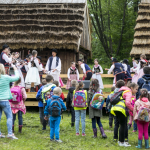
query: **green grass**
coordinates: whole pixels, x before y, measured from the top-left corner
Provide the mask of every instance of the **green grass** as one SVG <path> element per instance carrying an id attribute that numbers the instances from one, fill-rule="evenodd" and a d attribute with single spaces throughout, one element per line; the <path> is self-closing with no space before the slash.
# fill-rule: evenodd
<path id="1" fill-rule="evenodd" d="M 138 136 L 137 138 L 137 133 L 131 133 L 132 129 L 130 129 L 129 134 L 129 142 L 132 146 L 128 148 L 120 147 L 116 144 L 118 143 L 113 142 L 113 129 L 109 129 L 108 118 L 107 116 L 101 118 L 101 121 L 104 127 L 105 133 L 107 134 L 108 138 L 103 140 L 98 129 L 98 138 L 94 139 L 91 137 L 93 136 L 91 120 L 89 119 L 87 114 L 86 121 L 86 137 L 79 136 L 75 136 L 75 128 L 71 128 L 70 125 L 70 116 L 68 116 L 66 112 L 63 115 L 63 119 L 61 120 L 60 129 L 60 139 L 64 142 L 60 144 L 55 142 L 50 142 L 49 133 L 49 128 L 48 126 L 46 131 L 42 131 L 42 126 L 40 123 L 39 118 L 39 114 L 36 112 L 27 112 L 23 117 L 24 121 L 23 131 L 20 135 L 18 132 L 18 124 L 17 126 L 18 121 L 16 119 L 15 130 L 15 135 L 20 139 L 16 140 L 13 140 L 5 138 L 4 139 L 0 139 L 0 150 L 72 150 L 104 150 L 122 150 L 126 149 L 131 150 L 138 150 L 134 147 L 137 145 Z M 1 129 L 2 133 L 7 134 L 6 119 L 5 115 L 3 113 L 1 121 Z M 80 126 L 80 132 L 81 130 L 81 124 Z"/>

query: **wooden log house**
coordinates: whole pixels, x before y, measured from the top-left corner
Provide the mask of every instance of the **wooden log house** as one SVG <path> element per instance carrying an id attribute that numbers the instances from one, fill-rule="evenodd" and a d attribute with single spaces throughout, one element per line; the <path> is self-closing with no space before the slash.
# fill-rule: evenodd
<path id="1" fill-rule="evenodd" d="M 42 63 L 45 65 L 48 59 L 51 55 L 51 49 L 57 49 L 62 62 L 62 68 L 61 72 L 66 74 L 71 62 L 74 61 L 76 62 L 82 54 L 85 61 L 91 56 L 91 28 L 90 19 L 87 6 L 87 0 L 0 0 L 0 19 L 1 17 L 0 26 L 0 48 L 5 43 L 9 45 L 12 51 L 20 51 L 22 59 L 27 55 L 28 51 L 35 49 L 38 51 L 38 55 L 42 57 Z"/>

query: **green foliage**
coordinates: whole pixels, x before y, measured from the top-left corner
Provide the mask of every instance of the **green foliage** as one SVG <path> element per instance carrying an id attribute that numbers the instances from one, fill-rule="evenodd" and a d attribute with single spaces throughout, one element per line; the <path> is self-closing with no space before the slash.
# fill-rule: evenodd
<path id="1" fill-rule="evenodd" d="M 93 59 L 97 58 L 101 61 L 99 62 L 102 63 L 106 65 L 110 65 L 110 57 L 116 57 L 119 61 L 126 58 L 127 60 L 130 56 L 130 52 L 132 48 L 133 39 L 134 33 L 134 28 L 136 23 L 137 13 L 137 8 L 139 0 L 88 0 L 88 5 L 90 12 L 92 22 L 93 26 L 92 31 L 92 45 Z"/>
<path id="2" fill-rule="evenodd" d="M 94 139 L 92 138 L 93 134 L 92 127 L 91 118 L 90 120 L 87 114 L 86 119 L 86 136 L 84 137 L 75 135 L 75 128 L 71 128 L 70 126 L 71 116 L 70 116 L 65 112 L 63 115 L 63 119 L 61 120 L 60 127 L 60 139 L 64 142 L 61 144 L 54 142 L 50 142 L 49 132 L 49 128 L 48 126 L 46 131 L 42 131 L 42 126 L 40 123 L 39 118 L 39 114 L 35 112 L 27 112 L 23 117 L 24 124 L 23 127 L 23 131 L 20 135 L 18 132 L 18 120 L 16 120 L 15 125 L 15 135 L 20 139 L 16 140 L 13 140 L 5 138 L 4 139 L 0 139 L 0 149 L 3 150 L 71 150 L 69 149 L 76 150 L 107 150 L 119 150 L 121 149 L 136 150 L 138 149 L 134 147 L 137 146 L 138 138 L 137 131 L 136 133 L 132 133 L 132 129 L 129 130 L 129 142 L 132 146 L 127 148 L 123 147 L 119 147 L 117 143 L 113 142 L 113 129 L 109 129 L 108 117 L 106 116 L 101 118 L 101 121 L 103 125 L 105 132 L 108 137 L 107 139 L 102 139 L 99 129 L 97 127 L 98 133 L 98 138 Z M 6 119 L 5 115 L 3 113 L 1 121 L 1 132 L 7 134 Z M 81 132 L 81 122 L 80 124 L 80 134 Z M 144 147 L 144 141 L 143 143 L 143 149 Z"/>

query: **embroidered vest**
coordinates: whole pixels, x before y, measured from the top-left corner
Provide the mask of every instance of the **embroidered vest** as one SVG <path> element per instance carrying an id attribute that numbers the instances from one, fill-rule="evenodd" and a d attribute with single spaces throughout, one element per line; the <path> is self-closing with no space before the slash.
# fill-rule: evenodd
<path id="1" fill-rule="evenodd" d="M 3 54 L 5 54 L 3 51 L 0 56 L 0 63 L 2 63 L 5 67 L 9 67 L 9 63 L 6 62 L 3 58 Z"/>
<path id="2" fill-rule="evenodd" d="M 70 74 L 78 74 L 76 73 L 77 69 L 77 68 L 74 69 L 70 68 Z"/>
<path id="3" fill-rule="evenodd" d="M 51 67 L 53 59 L 53 57 L 49 57 L 49 71 L 51 71 Z M 58 65 L 59 61 L 59 57 L 56 56 L 56 68 Z"/>
<path id="4" fill-rule="evenodd" d="M 120 74 L 120 73 L 124 72 L 124 68 L 122 64 L 120 63 L 116 63 L 114 64 L 115 66 L 114 71 L 114 75 Z"/>

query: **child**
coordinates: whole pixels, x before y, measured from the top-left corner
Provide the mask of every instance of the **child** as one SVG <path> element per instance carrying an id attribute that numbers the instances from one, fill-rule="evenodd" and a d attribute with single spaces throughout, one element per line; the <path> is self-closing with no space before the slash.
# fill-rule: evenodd
<path id="1" fill-rule="evenodd" d="M 94 62 L 95 65 L 94 66 L 92 71 L 93 71 L 92 79 L 93 78 L 94 79 L 98 79 L 100 87 L 98 88 L 102 89 L 105 88 L 103 86 L 103 82 L 101 76 L 102 73 L 103 75 L 103 69 L 102 68 L 98 63 L 98 59 L 95 59 Z"/>
<path id="2" fill-rule="evenodd" d="M 133 117 L 133 112 L 131 111 L 129 111 L 129 116 L 130 114 L 129 118 L 130 118 L 128 125 L 128 129 L 130 129 L 132 125 Z M 136 100 L 135 96 L 132 96 L 131 101 L 131 105 L 134 107 Z"/>
<path id="3" fill-rule="evenodd" d="M 150 118 L 150 106 L 149 97 L 150 99 L 147 89 L 141 89 L 141 93 L 140 97 L 136 102 L 134 107 L 133 114 L 134 119 L 137 123 L 138 129 L 138 146 L 135 147 L 140 148 L 142 148 L 142 142 L 143 136 L 144 134 L 145 144 L 145 148 L 148 149 L 150 148 L 149 145 L 148 127 L 149 126 Z M 144 117 L 144 118 L 148 117 L 147 118 L 148 120 L 143 119 L 143 121 L 138 120 L 142 118 L 139 118 L 139 112 L 142 107 L 145 108 L 149 109 L 148 110 L 147 115 L 146 117 L 146 113 Z"/>
<path id="4" fill-rule="evenodd" d="M 99 82 L 96 78 L 95 80 L 92 80 L 89 87 L 88 96 L 88 100 L 87 100 L 89 108 L 89 117 L 92 121 L 92 126 L 94 135 L 93 138 L 96 138 L 97 137 L 97 133 L 96 122 L 97 122 L 99 128 L 102 136 L 102 138 L 107 138 L 107 137 L 104 131 L 102 124 L 100 120 L 100 117 L 102 117 L 102 112 L 101 110 L 93 109 L 90 105 L 90 101 L 91 101 L 93 96 L 95 93 L 100 91 L 101 95 L 102 93 L 102 91 L 98 88 L 100 87 Z"/>
<path id="5" fill-rule="evenodd" d="M 43 126 L 44 115 L 43 106 L 43 101 L 41 95 L 41 90 L 43 89 L 44 85 L 48 84 L 47 83 L 46 80 L 44 80 L 42 81 L 42 85 L 41 89 L 38 90 L 36 97 L 37 100 L 39 100 L 38 105 L 39 109 L 40 121 Z"/>
<path id="6" fill-rule="evenodd" d="M 22 99 L 21 101 L 17 103 L 11 102 L 10 101 L 11 110 L 12 108 L 13 118 L 13 123 L 12 130 L 14 134 L 14 125 L 16 118 L 16 114 L 18 113 L 19 128 L 19 133 L 23 132 L 22 131 L 23 122 L 22 113 L 24 113 L 25 115 L 26 111 L 26 107 L 24 103 L 27 98 L 27 97 L 26 93 L 25 88 L 24 88 L 18 85 L 21 83 L 21 78 L 19 78 L 19 80 L 14 83 L 14 87 L 12 88 L 17 88 L 19 87 L 21 91 Z"/>
<path id="7" fill-rule="evenodd" d="M 66 101 L 66 106 L 68 111 L 70 111 L 71 115 L 71 127 L 74 127 L 75 119 L 75 112 L 73 106 L 72 108 L 73 94 L 74 89 L 75 90 L 77 83 L 77 81 L 76 80 L 72 80 L 71 83 L 71 87 L 69 89 Z"/>
<path id="8" fill-rule="evenodd" d="M 112 128 L 112 126 L 114 115 L 111 114 L 110 111 L 111 108 L 109 108 L 110 99 L 111 95 L 115 94 L 114 93 L 115 87 L 114 85 L 111 89 L 111 91 L 110 96 L 109 94 L 106 100 L 106 106 L 105 109 L 107 114 L 109 111 L 109 127 Z"/>
<path id="9" fill-rule="evenodd" d="M 43 70 L 44 70 L 43 65 L 41 62 L 41 58 L 42 57 L 38 56 L 36 57 L 39 63 L 38 72 L 39 70 L 40 80 L 42 80 Z"/>
<path id="10" fill-rule="evenodd" d="M 68 74 L 67 72 L 68 78 L 66 87 L 67 91 L 69 89 L 71 85 L 71 81 L 73 80 L 77 80 L 78 82 L 79 78 L 79 74 L 78 70 L 75 66 L 75 62 L 73 62 L 72 61 L 71 66 L 68 70 Z"/>
<path id="11" fill-rule="evenodd" d="M 111 113 L 116 116 L 119 122 L 120 127 L 119 134 L 119 143 L 118 141 L 119 146 L 123 146 L 125 147 L 132 146 L 128 144 L 128 139 L 125 139 L 125 134 L 128 134 L 127 121 L 127 116 L 129 115 L 128 113 L 128 109 L 133 112 L 133 106 L 131 105 L 131 101 L 132 95 L 135 95 L 138 89 L 138 85 L 134 83 L 128 83 L 127 87 L 125 86 L 124 86 L 119 89 L 119 93 L 120 91 L 124 92 L 122 94 L 122 98 L 125 100 L 121 101 L 123 100 L 120 101 L 115 105 L 111 108 Z M 128 107 L 127 108 L 127 109 L 124 108 Z M 128 135 L 127 136 L 128 138 Z"/>
<path id="12" fill-rule="evenodd" d="M 58 88 L 59 86 L 59 82 L 55 80 L 54 82 L 53 80 L 53 84 L 55 84 Z M 62 92 L 60 96 L 62 98 L 63 102 L 65 98 L 63 92 Z"/>
<path id="13" fill-rule="evenodd" d="M 85 107 L 74 107 L 75 113 L 75 122 L 76 132 L 76 136 L 79 136 L 79 128 L 80 118 L 81 116 L 82 131 L 82 136 L 86 136 L 85 131 L 85 125 L 86 111 L 87 106 Z M 83 92 L 85 95 L 85 102 L 87 99 L 87 91 L 85 90 L 83 90 L 84 85 L 83 82 L 79 82 L 79 83 L 76 87 L 76 88 L 73 93 L 74 96 L 75 94 L 76 93 L 82 91 L 83 91 Z M 73 98 L 73 102 L 74 104 L 74 100 Z"/>
<path id="14" fill-rule="evenodd" d="M 42 98 L 42 90 L 47 87 L 53 84 L 53 77 L 51 75 L 47 75 L 46 78 L 46 80 L 47 84 L 41 87 L 38 91 L 37 96 L 36 94 L 36 99 L 40 100 L 40 99 L 44 100 L 42 101 L 43 103 L 43 113 L 46 105 L 47 105 L 47 101 L 46 100 Z M 43 124 L 42 122 L 43 126 L 42 130 L 46 130 L 46 126 L 47 122 L 44 118 L 43 120 Z"/>
<path id="15" fill-rule="evenodd" d="M 40 78 L 38 69 L 39 67 L 39 63 L 37 57 L 36 59 L 37 55 L 37 51 L 35 49 L 34 51 L 33 49 L 32 54 L 31 62 L 28 63 L 29 71 L 28 71 L 26 76 L 25 83 L 28 84 L 34 83 L 34 85 L 39 85 L 40 83 Z M 31 91 L 34 91 L 34 87 L 31 87 Z"/>
<path id="16" fill-rule="evenodd" d="M 62 92 L 61 88 L 57 87 L 53 90 L 53 94 L 55 94 L 51 97 L 53 98 L 48 99 L 47 106 L 45 108 L 44 112 L 45 116 L 44 119 L 47 120 L 48 120 L 49 109 L 50 111 L 50 119 L 49 117 L 50 121 L 50 140 L 53 141 L 54 141 L 54 134 L 55 136 L 56 142 L 62 143 L 62 142 L 59 137 L 60 126 L 61 116 L 61 107 L 64 111 L 66 110 L 66 106 L 65 105 L 60 97 L 60 96 Z M 58 113 L 57 113 L 58 111 L 55 112 L 54 108 L 53 110 L 53 107 L 56 103 L 57 104 L 59 108 L 58 108 L 60 112 Z"/>
<path id="17" fill-rule="evenodd" d="M 137 83 L 138 77 L 137 79 L 138 75 L 138 71 L 137 67 L 138 65 L 138 61 L 136 59 L 135 61 L 133 57 L 132 62 L 133 62 L 133 66 L 130 71 L 131 72 L 135 72 L 134 76 L 132 78 L 132 82 Z"/>

